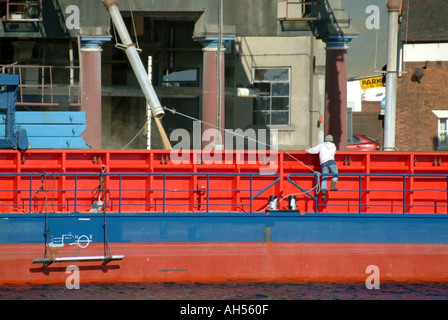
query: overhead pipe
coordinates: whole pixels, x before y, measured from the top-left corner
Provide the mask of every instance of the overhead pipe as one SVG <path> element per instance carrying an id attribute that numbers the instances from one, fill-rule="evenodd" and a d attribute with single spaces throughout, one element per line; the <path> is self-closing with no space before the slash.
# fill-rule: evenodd
<path id="1" fill-rule="evenodd" d="M 152 111 L 152 115 L 156 118 L 160 118 L 164 116 L 164 111 L 154 90 L 151 83 L 149 82 L 147 74 L 142 62 L 138 54 L 135 44 L 133 43 L 120 13 L 117 0 L 101 0 L 109 12 L 113 23 L 115 26 L 121 40 L 122 45 L 138 81 L 139 84 Z"/>

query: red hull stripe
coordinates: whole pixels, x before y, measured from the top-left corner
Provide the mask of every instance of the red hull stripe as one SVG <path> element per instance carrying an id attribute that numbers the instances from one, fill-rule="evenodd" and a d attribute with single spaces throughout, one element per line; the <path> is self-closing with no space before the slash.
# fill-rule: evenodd
<path id="1" fill-rule="evenodd" d="M 229 281 L 360 281 L 365 282 L 371 273 L 365 270 L 370 266 L 378 267 L 379 280 L 416 281 L 448 281 L 448 246 L 438 244 L 387 244 L 321 243 L 250 243 L 110 243 L 111 254 L 124 254 L 123 261 L 113 261 L 101 268 L 101 262 L 54 263 L 43 269 L 41 264 L 33 264 L 32 260 L 43 257 L 45 247 L 41 244 L 0 244 L 0 283 L 52 283 L 64 285 L 70 274 L 66 272 L 69 265 L 76 265 L 79 269 L 79 283 L 100 282 L 109 283 L 113 282 L 172 281 Z M 59 248 L 52 248 L 52 257 L 99 255 L 103 254 L 103 244 L 92 244 L 87 248 L 83 249 L 76 246 L 67 246 Z"/>

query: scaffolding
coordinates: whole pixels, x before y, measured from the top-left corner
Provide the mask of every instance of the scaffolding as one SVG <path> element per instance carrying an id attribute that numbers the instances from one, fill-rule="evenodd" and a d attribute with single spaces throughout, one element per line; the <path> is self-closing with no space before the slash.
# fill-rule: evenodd
<path id="1" fill-rule="evenodd" d="M 11 1 L 9 0 L 0 0 L 1 9 L 2 21 L 11 22 L 43 22 L 43 7 L 42 0 L 33 1 L 25 0 L 20 1 L 20 0 Z M 5 10 L 5 12 L 2 11 Z"/>
<path id="2" fill-rule="evenodd" d="M 79 76 L 80 66 L 51 66 L 29 65 L 21 65 L 13 64 L 11 65 L 0 65 L 0 72 L 10 74 L 18 74 L 20 81 L 17 96 L 17 105 L 30 106 L 49 106 L 60 107 L 64 106 L 73 107 L 79 107 L 81 104 L 81 94 Z"/>

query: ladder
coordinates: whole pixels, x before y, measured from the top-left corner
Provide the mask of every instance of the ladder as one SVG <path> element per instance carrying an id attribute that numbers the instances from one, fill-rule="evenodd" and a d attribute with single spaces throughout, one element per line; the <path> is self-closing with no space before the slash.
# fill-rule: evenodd
<path id="1" fill-rule="evenodd" d="M 64 262 L 89 262 L 102 261 L 101 267 L 105 266 L 107 264 L 112 261 L 118 260 L 122 260 L 124 259 L 124 255 L 113 255 L 109 256 L 89 256 L 69 257 L 65 257 L 45 258 L 41 258 L 35 259 L 31 262 L 34 264 L 43 264 L 43 268 L 47 267 L 53 263 Z"/>
<path id="2" fill-rule="evenodd" d="M 112 255 L 110 252 L 108 240 L 108 231 L 107 233 L 108 226 L 107 217 L 105 208 L 103 208 L 103 213 L 104 221 L 103 225 L 104 231 L 104 255 L 88 256 L 55 257 L 53 257 L 50 250 L 48 250 L 49 246 L 48 240 L 50 231 L 49 226 L 48 216 L 48 212 L 45 212 L 45 253 L 43 258 L 37 258 L 32 260 L 32 264 L 42 264 L 42 270 L 54 263 L 67 262 L 93 262 L 97 261 L 102 262 L 101 267 L 103 267 L 112 261 L 120 260 L 124 260 L 124 255 Z M 99 177 L 100 183 L 99 187 L 97 188 L 97 192 L 105 192 L 107 189 L 104 188 L 104 174 L 105 168 L 103 166 Z M 50 253 L 48 258 L 47 253 Z"/>

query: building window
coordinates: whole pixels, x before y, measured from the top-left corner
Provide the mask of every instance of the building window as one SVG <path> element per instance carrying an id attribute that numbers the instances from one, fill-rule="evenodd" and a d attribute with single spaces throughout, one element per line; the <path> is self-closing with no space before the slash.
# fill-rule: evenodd
<path id="1" fill-rule="evenodd" d="M 437 116 L 438 120 L 438 145 L 437 150 L 448 150 L 448 141 L 447 137 L 448 125 L 448 110 L 433 110 L 433 113 Z"/>
<path id="2" fill-rule="evenodd" d="M 198 75 L 198 69 L 172 69 L 163 71 L 162 84 L 164 86 L 169 86 L 182 87 L 186 86 L 191 87 L 195 87 L 199 86 Z"/>
<path id="3" fill-rule="evenodd" d="M 441 147 L 448 148 L 447 137 L 447 125 L 448 119 L 446 118 L 441 118 L 439 119 L 438 132 L 438 147 L 441 148 Z"/>
<path id="4" fill-rule="evenodd" d="M 259 89 L 261 93 L 261 96 L 253 99 L 253 125 L 290 125 L 290 68 L 284 68 L 280 69 L 274 68 L 255 68 L 253 71 L 253 85 L 255 89 Z"/>

